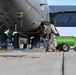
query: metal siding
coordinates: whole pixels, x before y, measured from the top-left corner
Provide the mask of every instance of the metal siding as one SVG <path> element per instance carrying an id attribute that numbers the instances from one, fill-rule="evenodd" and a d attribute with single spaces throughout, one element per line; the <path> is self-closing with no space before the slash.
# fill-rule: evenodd
<path id="1" fill-rule="evenodd" d="M 54 16 L 52 16 L 51 20 L 56 20 L 57 21 L 56 26 L 59 27 L 76 27 L 76 13 L 64 13 L 62 14 L 58 14 Z"/>

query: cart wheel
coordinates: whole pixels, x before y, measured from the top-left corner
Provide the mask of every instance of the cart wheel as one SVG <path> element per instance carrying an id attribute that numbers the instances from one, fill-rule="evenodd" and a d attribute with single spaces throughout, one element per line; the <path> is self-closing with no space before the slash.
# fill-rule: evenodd
<path id="1" fill-rule="evenodd" d="M 70 50 L 70 46 L 66 43 L 63 43 L 61 47 L 61 48 L 64 52 L 68 52 Z"/>
<path id="2" fill-rule="evenodd" d="M 74 51 L 76 51 L 76 45 L 74 48 Z"/>
<path id="3" fill-rule="evenodd" d="M 61 51 L 61 45 L 59 45 L 55 48 L 60 51 Z"/>

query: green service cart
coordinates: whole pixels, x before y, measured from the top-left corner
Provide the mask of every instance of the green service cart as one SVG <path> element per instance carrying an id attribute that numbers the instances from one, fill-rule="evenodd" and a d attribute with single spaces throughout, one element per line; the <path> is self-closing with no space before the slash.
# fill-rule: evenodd
<path id="1" fill-rule="evenodd" d="M 55 40 L 56 38 L 56 44 L 57 44 L 56 48 L 60 50 L 64 50 L 62 51 L 66 52 L 70 50 L 70 46 L 74 46 L 75 44 L 75 37 L 71 36 L 56 36 Z M 75 51 L 76 47 L 76 45 L 74 48 Z"/>

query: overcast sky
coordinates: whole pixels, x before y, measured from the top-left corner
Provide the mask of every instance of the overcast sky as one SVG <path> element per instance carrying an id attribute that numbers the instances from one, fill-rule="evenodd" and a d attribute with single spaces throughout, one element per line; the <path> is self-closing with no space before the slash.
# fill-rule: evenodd
<path id="1" fill-rule="evenodd" d="M 76 0 L 47 0 L 49 5 L 75 5 L 76 7 Z"/>

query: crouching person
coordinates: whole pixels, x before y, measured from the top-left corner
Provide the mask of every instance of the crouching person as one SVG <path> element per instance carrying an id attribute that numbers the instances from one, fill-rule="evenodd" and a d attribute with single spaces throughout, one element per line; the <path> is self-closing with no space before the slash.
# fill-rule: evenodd
<path id="1" fill-rule="evenodd" d="M 51 21 L 50 27 L 51 31 L 51 34 L 49 44 L 49 49 L 47 51 L 49 52 L 52 51 L 50 52 L 54 51 L 52 52 L 56 51 L 55 44 L 55 36 L 60 36 L 59 32 L 58 31 L 55 26 L 56 22 L 57 21 Z"/>

